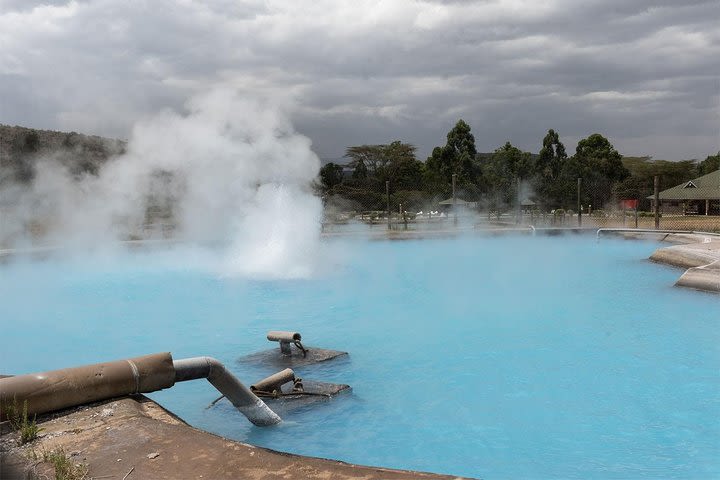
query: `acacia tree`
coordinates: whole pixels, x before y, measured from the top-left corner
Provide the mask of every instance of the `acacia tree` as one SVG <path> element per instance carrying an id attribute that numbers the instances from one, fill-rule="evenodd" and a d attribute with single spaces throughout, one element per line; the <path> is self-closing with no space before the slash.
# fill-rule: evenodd
<path id="1" fill-rule="evenodd" d="M 353 169 L 352 179 L 361 187 L 384 191 L 386 181 L 391 181 L 393 189 L 418 189 L 422 187 L 422 163 L 417 160 L 415 156 L 416 146 L 396 140 L 389 144 L 352 146 L 347 148 L 345 157 L 351 158 L 347 165 Z"/>
<path id="2" fill-rule="evenodd" d="M 383 164 L 383 153 L 384 145 L 361 145 L 359 146 L 352 146 L 347 148 L 344 157 L 349 158 L 348 167 L 353 168 L 353 178 L 360 180 L 364 180 L 371 176 L 375 176 L 379 167 Z"/>

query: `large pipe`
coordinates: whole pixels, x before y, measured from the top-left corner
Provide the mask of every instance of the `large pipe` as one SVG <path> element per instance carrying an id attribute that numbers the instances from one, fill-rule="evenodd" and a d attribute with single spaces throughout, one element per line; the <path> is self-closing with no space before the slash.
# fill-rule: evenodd
<path id="1" fill-rule="evenodd" d="M 225 368 L 223 364 L 211 357 L 197 357 L 178 360 L 173 362 L 176 374 L 175 378 L 176 382 L 205 378 L 219 391 L 242 413 L 254 424 L 260 426 L 274 425 L 281 422 L 281 418 Z"/>
<path id="2" fill-rule="evenodd" d="M 4 413 L 4 407 L 15 402 L 20 406 L 26 401 L 28 415 L 39 414 L 117 397 L 140 393 L 148 393 L 171 387 L 177 382 L 200 378 L 206 378 L 222 393 L 255 425 L 263 426 L 277 424 L 282 420 L 218 361 L 209 357 L 202 357 L 173 361 L 171 354 L 166 352 L 129 359 L 39 373 L 0 378 L 0 412 L 0 419 Z"/>
<path id="3" fill-rule="evenodd" d="M 4 406 L 16 402 L 21 405 L 26 401 L 28 414 L 38 414 L 116 397 L 139 393 L 147 393 L 171 387 L 176 382 L 171 353 L 159 353 L 135 358 L 32 374 L 22 375 L 0 379 L 0 403 Z"/>

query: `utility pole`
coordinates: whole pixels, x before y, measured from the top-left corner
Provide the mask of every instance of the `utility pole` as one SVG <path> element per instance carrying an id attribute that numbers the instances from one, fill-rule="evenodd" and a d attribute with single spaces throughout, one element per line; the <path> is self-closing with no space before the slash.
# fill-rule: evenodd
<path id="1" fill-rule="evenodd" d="M 516 210 L 516 224 L 521 224 L 522 210 L 521 186 L 521 181 L 520 177 L 516 177 L 516 203 L 517 201 Z"/>
<path id="2" fill-rule="evenodd" d="M 390 182 L 386 180 L 386 187 L 387 209 L 387 227 L 389 231 L 391 228 L 391 219 L 390 198 Z"/>
<path id="3" fill-rule="evenodd" d="M 660 225 L 660 216 L 659 193 L 659 187 L 660 183 L 658 175 L 654 175 L 654 211 L 655 229 L 659 231 Z"/>
<path id="4" fill-rule="evenodd" d="M 454 217 L 454 224 L 457 225 L 457 219 L 456 198 L 456 178 L 457 176 L 454 172 L 452 175 L 452 206 Z"/>
<path id="5" fill-rule="evenodd" d="M 578 227 L 582 227 L 582 217 L 581 192 L 581 188 L 582 178 L 578 176 L 577 181 L 577 201 L 578 223 Z"/>

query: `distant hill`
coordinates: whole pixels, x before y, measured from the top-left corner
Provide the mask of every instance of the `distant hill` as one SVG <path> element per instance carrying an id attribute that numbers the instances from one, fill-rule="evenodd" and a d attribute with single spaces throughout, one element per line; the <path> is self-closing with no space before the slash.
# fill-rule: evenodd
<path id="1" fill-rule="evenodd" d="M 101 166 L 110 158 L 125 152 L 127 145 L 126 141 L 86 135 L 73 132 L 64 132 L 34 129 L 0 124 L 0 183 L 11 182 L 30 183 L 34 177 L 38 162 L 57 162 L 65 166 L 71 174 L 79 177 L 85 174 L 97 174 Z"/>

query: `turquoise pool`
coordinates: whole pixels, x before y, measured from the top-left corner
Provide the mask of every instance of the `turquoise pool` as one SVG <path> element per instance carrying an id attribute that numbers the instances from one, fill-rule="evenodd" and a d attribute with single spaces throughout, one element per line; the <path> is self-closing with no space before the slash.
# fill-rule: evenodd
<path id="1" fill-rule="evenodd" d="M 583 237 L 471 238 L 394 242 L 328 241 L 319 274 L 304 280 L 252 280 L 222 277 L 206 267 L 208 254 L 182 248 L 169 252 L 138 253 L 65 260 L 17 261 L 0 266 L 0 297 L 3 346 L 0 355 L 2 373 L 26 373 L 170 350 L 176 358 L 210 354 L 222 361 L 249 384 L 272 371 L 237 362 L 245 354 L 273 347 L 263 336 L 270 329 L 300 330 L 307 344 L 349 351 L 350 358 L 296 370 L 303 378 L 351 384 L 353 392 L 325 404 L 295 412 L 276 428 L 255 428 L 226 402 L 204 409 L 218 395 L 207 382 L 189 382 L 151 396 L 195 426 L 239 440 L 280 450 L 359 463 L 492 478 L 720 478 L 720 301 L 717 296 L 672 287 L 680 271 L 646 261 L 657 244 Z"/>

